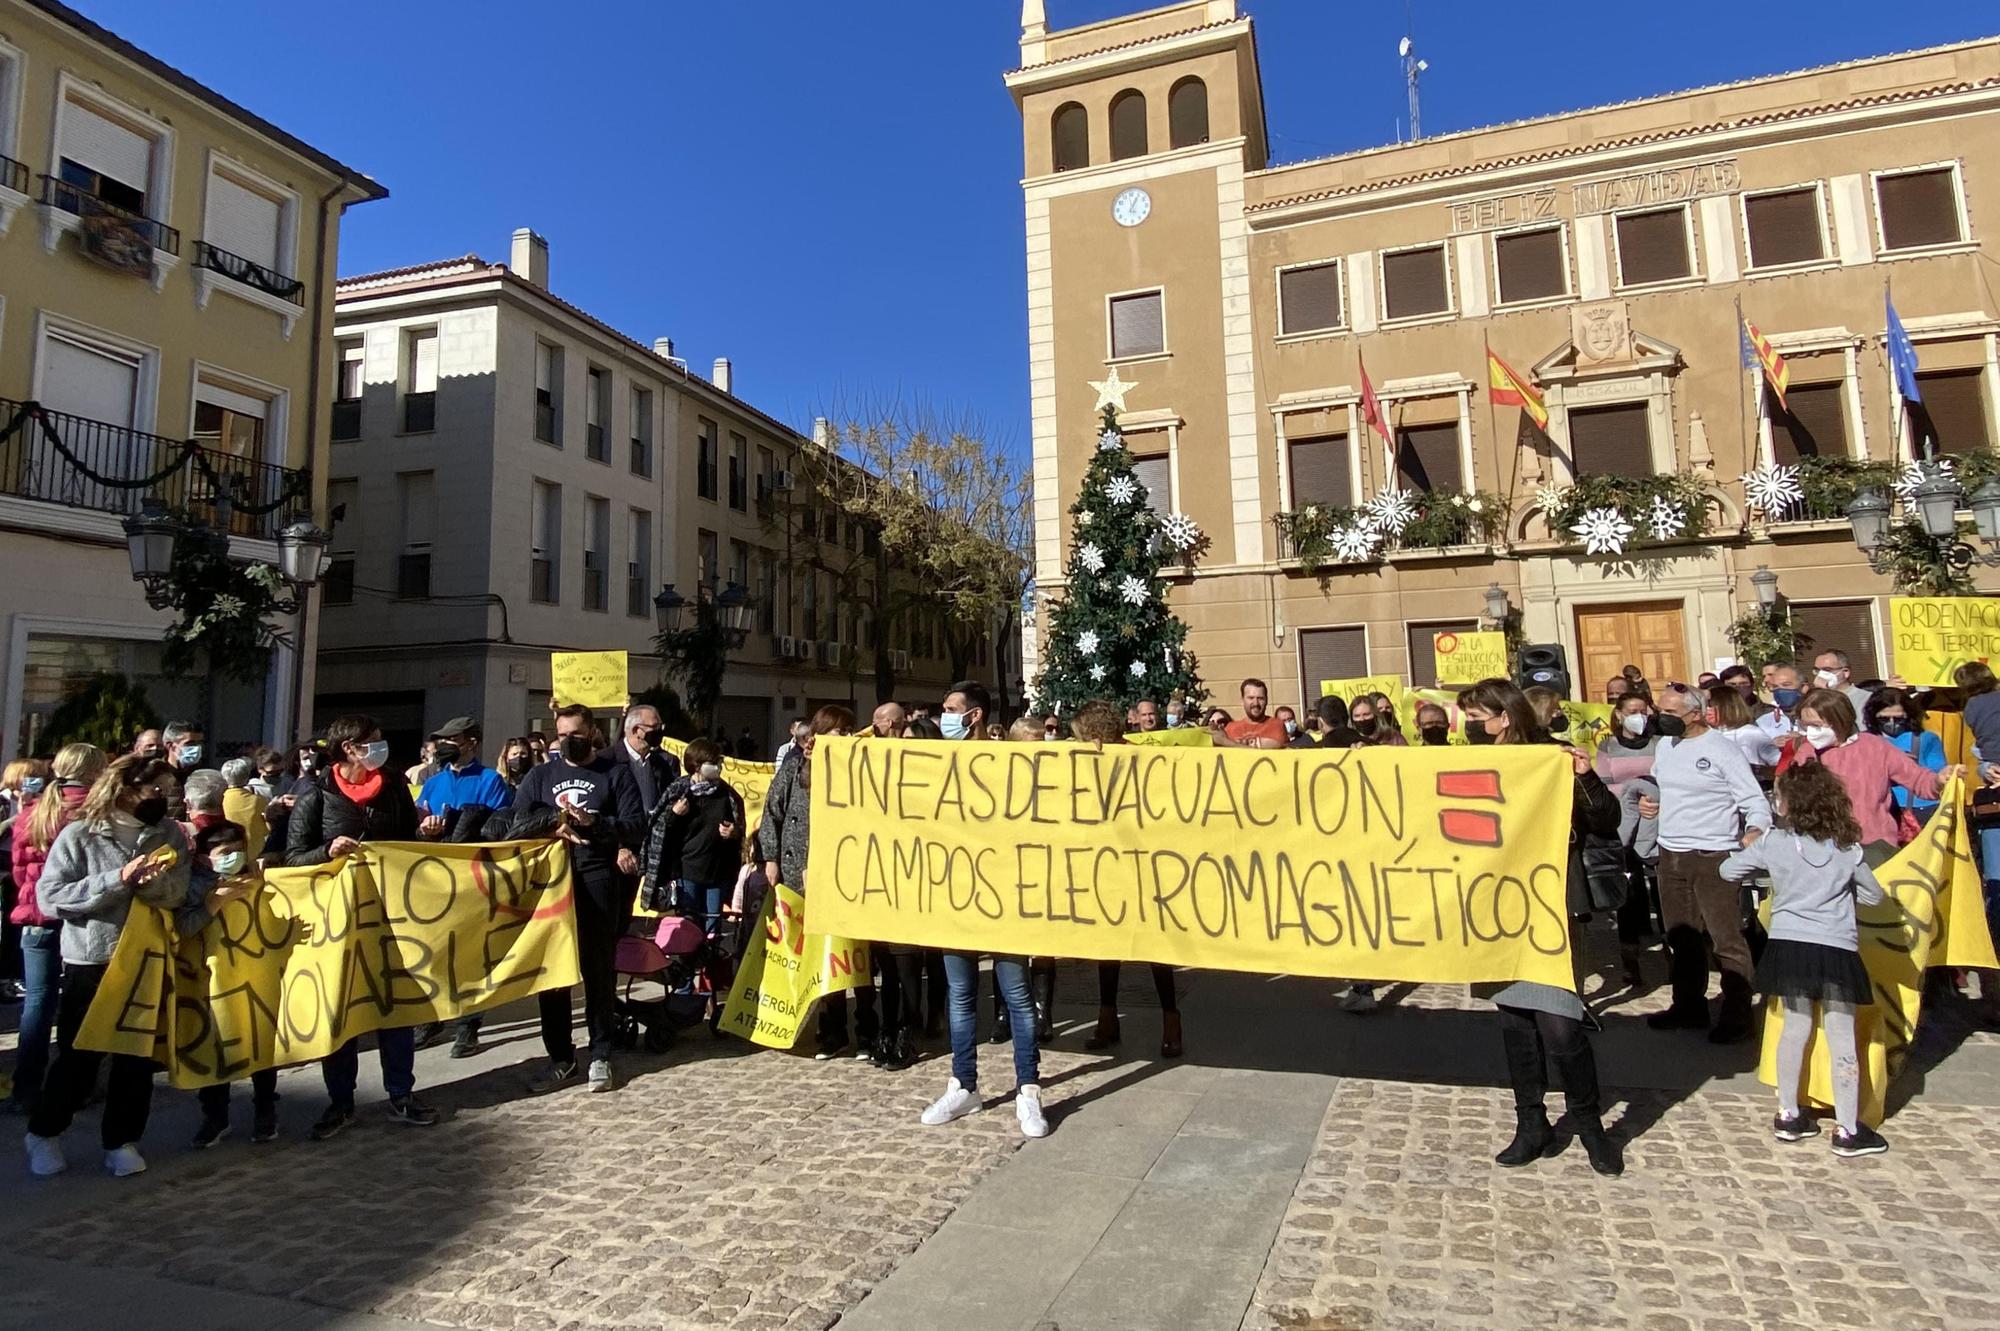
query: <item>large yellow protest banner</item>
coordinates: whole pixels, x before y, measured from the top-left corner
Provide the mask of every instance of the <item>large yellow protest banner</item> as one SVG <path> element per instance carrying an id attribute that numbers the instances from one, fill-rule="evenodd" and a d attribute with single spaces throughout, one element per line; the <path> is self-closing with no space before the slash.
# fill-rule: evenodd
<path id="1" fill-rule="evenodd" d="M 746 823 L 744 834 L 745 844 L 760 825 L 763 807 L 776 772 L 775 764 L 728 758 L 723 761 L 723 779 L 737 790 L 745 805 Z M 683 756 L 687 742 L 663 737 L 660 747 L 680 760 Z"/>
<path id="2" fill-rule="evenodd" d="M 1953 670 L 1969 660 L 1989 663 L 2000 657 L 2000 597 L 1928 598 L 1892 597 L 1889 601 L 1895 671 L 1913 687 L 1954 687 Z"/>
<path id="3" fill-rule="evenodd" d="M 1523 978 L 1571 988 L 1565 877 L 1572 783 L 1568 756 L 1551 746 L 1472 749 L 1392 748 L 1276 751 L 918 742 L 885 745 L 824 737 L 814 751 L 809 926 L 816 933 L 953 948 L 1380 980 L 1493 981 Z"/>
<path id="4" fill-rule="evenodd" d="M 1908 1054 L 1920 1013 L 1925 970 L 1934 966 L 1993 968 L 1999 966 L 1984 912 L 1980 876 L 1972 860 L 1965 822 L 1965 792 L 1959 779 L 1944 787 L 1937 811 L 1918 837 L 1875 872 L 1887 899 L 1878 907 L 1858 907 L 1861 957 L 1873 983 L 1874 1003 L 1856 1012 L 1856 1039 L 1862 1061 L 1861 1118 L 1872 1125 L 1882 1120 L 1887 1090 Z M 1829 1052 L 1816 1025 L 1807 1049 L 1807 1073 L 1801 1092 L 1816 1104 L 1833 1105 Z M 1779 1004 L 1771 1001 L 1766 1022 L 1759 1078 L 1776 1086 L 1776 1051 L 1781 1029 Z"/>
<path id="5" fill-rule="evenodd" d="M 552 699 L 559 705 L 577 704 L 594 708 L 623 708 L 629 699 L 628 653 L 622 651 L 594 651 L 552 652 L 551 659 Z"/>
<path id="6" fill-rule="evenodd" d="M 372 843 L 330 865 L 270 872 L 255 896 L 227 902 L 198 935 L 177 939 L 168 914 L 135 905 L 77 1040 L 86 1048 L 140 1055 L 162 1063 L 176 1087 L 191 1088 L 237 1079 L 257 1070 L 315 1060 L 368 1031 L 448 1019 L 578 980 L 567 847 L 551 841 L 479 845 Z"/>
<path id="7" fill-rule="evenodd" d="M 804 1018 L 815 1001 L 824 995 L 872 983 L 868 944 L 806 932 L 804 897 L 786 886 L 776 885 L 766 895 L 758 929 L 746 948 L 718 1027 L 765 1047 L 789 1049 L 796 1043 Z"/>

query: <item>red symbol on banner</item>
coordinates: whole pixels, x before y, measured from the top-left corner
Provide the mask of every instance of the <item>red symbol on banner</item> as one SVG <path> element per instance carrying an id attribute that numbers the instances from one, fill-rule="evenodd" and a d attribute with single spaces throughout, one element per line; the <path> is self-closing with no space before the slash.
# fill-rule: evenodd
<path id="1" fill-rule="evenodd" d="M 1485 810 L 1447 808 L 1439 812 L 1439 830 L 1447 840 L 1461 844 L 1496 847 L 1503 845 L 1501 818 L 1497 813 Z M 1441 771 L 1437 776 L 1436 789 L 1440 798 L 1477 800 L 1506 803 L 1498 771 L 1488 769 Z"/>

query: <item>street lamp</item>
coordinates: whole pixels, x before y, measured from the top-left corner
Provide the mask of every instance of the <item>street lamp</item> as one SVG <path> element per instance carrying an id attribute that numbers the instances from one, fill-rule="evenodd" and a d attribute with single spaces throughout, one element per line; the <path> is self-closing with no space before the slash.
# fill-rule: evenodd
<path id="1" fill-rule="evenodd" d="M 218 558 L 226 558 L 229 551 L 228 527 L 233 507 L 226 491 L 218 493 L 213 502 L 219 525 L 185 521 L 168 512 L 158 500 L 145 500 L 139 513 L 123 520 L 132 577 L 142 585 L 148 605 L 155 609 L 169 609 L 176 603 L 172 579 L 177 550 L 184 544 L 201 548 Z M 280 574 L 293 591 L 291 596 L 271 602 L 270 611 L 283 616 L 298 611 L 303 594 L 316 585 L 326 566 L 331 535 L 306 518 L 298 516 L 278 536 Z"/>
<path id="2" fill-rule="evenodd" d="M 1913 489 L 1912 498 L 1924 530 L 1936 540 L 1955 536 L 1957 529 L 1957 510 L 1965 492 L 1951 472 L 1940 467 L 1926 468 L 1928 475 Z"/>
<path id="3" fill-rule="evenodd" d="M 1847 505 L 1846 512 L 1857 548 L 1872 553 L 1879 548 L 1888 528 L 1891 512 L 1890 502 L 1876 489 L 1864 489 Z"/>
<path id="4" fill-rule="evenodd" d="M 658 626 L 661 634 L 679 632 L 685 611 L 690 603 L 669 583 L 664 586 L 662 591 L 653 598 Z"/>
<path id="5" fill-rule="evenodd" d="M 1980 540 L 1990 544 L 2000 543 L 2000 475 L 1990 478 L 1974 490 L 1968 501 Z"/>
<path id="6" fill-rule="evenodd" d="M 715 601 L 720 622 L 733 647 L 741 647 L 747 638 L 752 621 L 753 605 L 747 589 L 740 584 L 731 582 Z"/>
<path id="7" fill-rule="evenodd" d="M 1779 598 L 1779 578 L 1765 565 L 1759 565 L 1749 580 L 1751 584 L 1758 604 L 1767 614 L 1777 607 Z"/>
<path id="8" fill-rule="evenodd" d="M 1504 624 L 1510 612 L 1509 594 L 1496 581 L 1490 584 L 1484 595 L 1486 617 L 1497 624 Z"/>
<path id="9" fill-rule="evenodd" d="M 317 584 L 329 561 L 330 533 L 301 517 L 286 526 L 279 534 L 279 568 L 286 581 L 302 591 Z"/>
<path id="10" fill-rule="evenodd" d="M 661 634 L 675 634 L 685 630 L 698 630 L 710 623 L 720 630 L 730 648 L 740 648 L 747 639 L 756 608 L 754 600 L 742 585 L 732 582 L 718 596 L 706 585 L 698 586 L 697 597 L 693 602 L 679 593 L 672 584 L 666 584 L 654 598 L 657 623 Z M 691 607 L 696 612 L 692 625 L 687 622 L 687 612 Z"/>
<path id="11" fill-rule="evenodd" d="M 158 610 L 171 602 L 166 599 L 166 586 L 172 570 L 175 546 L 181 534 L 182 524 L 164 509 L 157 500 L 145 500 L 139 513 L 125 519 L 123 525 L 127 540 L 132 577 L 143 585 L 148 603 Z"/>

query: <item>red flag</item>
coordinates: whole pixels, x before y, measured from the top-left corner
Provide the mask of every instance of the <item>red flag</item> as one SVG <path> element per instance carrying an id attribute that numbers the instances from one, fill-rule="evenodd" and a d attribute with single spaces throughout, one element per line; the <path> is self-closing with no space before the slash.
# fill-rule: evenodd
<path id="1" fill-rule="evenodd" d="M 1361 384 L 1361 406 L 1365 422 L 1371 427 L 1388 443 L 1393 443 L 1390 431 L 1383 416 L 1377 396 L 1365 368 L 1365 359 L 1358 356 Z"/>

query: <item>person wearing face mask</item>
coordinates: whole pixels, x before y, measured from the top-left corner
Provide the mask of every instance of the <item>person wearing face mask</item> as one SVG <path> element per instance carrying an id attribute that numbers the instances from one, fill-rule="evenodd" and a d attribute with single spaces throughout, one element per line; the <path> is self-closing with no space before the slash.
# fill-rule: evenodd
<path id="1" fill-rule="evenodd" d="M 1913 693 L 1900 687 L 1875 690 L 1862 715 L 1868 730 L 1881 736 L 1924 767 L 1941 772 L 1947 764 L 1942 737 L 1924 728 L 1924 710 Z M 1910 840 L 1934 815 L 1938 807 L 1937 799 L 1917 796 L 1898 784 L 1893 791 L 1904 842 Z"/>
<path id="2" fill-rule="evenodd" d="M 1759 704 L 1756 679 L 1748 667 L 1739 663 L 1728 666 L 1719 674 L 1718 684 L 1735 692 L 1749 703 L 1754 714 Z"/>
<path id="3" fill-rule="evenodd" d="M 681 761 L 661 748 L 666 732 L 658 709 L 648 704 L 635 704 L 626 710 L 621 731 L 622 739 L 619 755 L 627 764 L 640 798 L 643 815 L 649 820 L 658 812 L 663 794 L 682 774 Z M 636 863 L 625 872 L 637 874 Z"/>
<path id="4" fill-rule="evenodd" d="M 616 1084 L 611 1059 L 615 1038 L 616 942 L 629 922 L 638 885 L 626 864 L 636 865 L 636 853 L 646 833 L 646 818 L 630 766 L 616 751 L 599 752 L 597 725 L 590 708 L 571 704 L 555 712 L 558 759 L 532 770 L 515 793 L 510 838 L 522 839 L 552 835 L 567 843 L 573 880 L 579 975 L 583 990 L 588 1047 L 587 1082 L 592 1093 L 612 1091 Z M 543 1044 L 551 1062 L 547 1070 L 529 1082 L 531 1093 L 556 1091 L 579 1077 L 570 989 L 543 990 L 538 996 Z"/>
<path id="5" fill-rule="evenodd" d="M 1861 831 L 1861 846 L 1870 867 L 1880 867 L 1906 839 L 1896 814 L 1895 789 L 1899 786 L 1914 796 L 1935 801 L 1944 783 L 1963 773 L 1957 765 L 1935 770 L 1925 767 L 1883 735 L 1861 730 L 1844 691 L 1818 687 L 1806 693 L 1798 708 L 1799 733 L 1791 740 L 1783 761 L 1784 769 L 1803 761 L 1820 761 L 1841 778 Z"/>
<path id="6" fill-rule="evenodd" d="M 288 824 L 285 861 L 288 867 L 320 866 L 354 853 L 367 841 L 409 841 L 416 837 L 417 813 L 407 786 L 388 766 L 390 751 L 376 720 L 364 714 L 338 717 L 326 730 L 326 766 L 314 772 L 297 798 Z M 437 1122 L 438 1114 L 415 1096 L 415 1031 L 407 1026 L 379 1030 L 375 1039 L 391 1117 L 410 1126 L 428 1126 Z M 320 1062 L 330 1104 L 309 1132 L 314 1141 L 332 1138 L 353 1122 L 359 1057 L 358 1040 L 350 1040 Z"/>
<path id="7" fill-rule="evenodd" d="M 252 855 L 246 828 L 227 821 L 208 826 L 196 838 L 187 900 L 175 913 L 175 931 L 181 939 L 197 937 L 228 901 L 249 898 L 262 891 L 264 881 Z M 205 1086 L 196 1093 L 203 1115 L 192 1143 L 194 1149 L 206 1149 L 220 1142 L 229 1132 L 230 1083 Z M 277 1068 L 266 1068 L 252 1072 L 253 1125 L 250 1140 L 255 1145 L 277 1138 Z"/>
<path id="8" fill-rule="evenodd" d="M 1652 706 L 1646 698 L 1636 693 L 1627 693 L 1620 698 L 1613 713 L 1611 732 L 1599 743 L 1594 761 L 1594 770 L 1614 796 L 1622 798 L 1627 782 L 1649 776 L 1659 740 L 1663 733 L 1655 719 Z"/>
<path id="9" fill-rule="evenodd" d="M 287 778 L 285 759 L 276 749 L 266 746 L 259 746 L 248 756 L 252 771 L 246 786 L 267 802 L 283 793 Z"/>
<path id="10" fill-rule="evenodd" d="M 73 820 L 55 837 L 37 884 L 37 906 L 45 916 L 61 922 L 60 945 L 64 968 L 57 1022 L 57 1055 L 46 1076 L 41 1099 L 29 1119 L 26 1146 L 32 1173 L 47 1177 L 68 1168 L 60 1139 L 95 1088 L 103 1053 L 78 1047 L 75 1040 L 101 984 L 134 901 L 169 910 L 186 901 L 192 852 L 182 828 L 169 816 L 169 801 L 177 790 L 173 768 L 165 761 L 129 756 L 110 766 L 93 784 Z M 113 1054 L 100 1128 L 106 1170 L 119 1178 L 142 1172 L 147 1166 L 138 1149 L 149 1116 L 156 1063 L 132 1054 Z"/>
<path id="11" fill-rule="evenodd" d="M 1544 1109 L 1551 1062 L 1563 1081 L 1568 1121 L 1595 1172 L 1609 1177 L 1623 1174 L 1623 1151 L 1602 1126 L 1598 1072 L 1586 1025 L 1589 1016 L 1581 1001 L 1579 923 L 1594 911 L 1592 878 L 1583 851 L 1590 838 L 1605 839 L 1616 834 L 1619 804 L 1592 769 L 1592 757 L 1565 744 L 1573 776 L 1570 840 L 1566 880 L 1572 963 L 1579 968 L 1574 991 L 1528 981 L 1473 986 L 1476 995 L 1490 999 L 1500 1011 L 1502 1041 L 1517 1114 L 1516 1134 L 1495 1158 L 1502 1167 L 1523 1167 L 1554 1153 L 1562 1144 Z M 1521 689 L 1505 679 L 1488 679 L 1457 696 L 1469 745 L 1549 743 Z"/>
<path id="12" fill-rule="evenodd" d="M 1451 729 L 1448 712 L 1441 706 L 1426 702 L 1417 709 L 1416 718 L 1421 744 L 1432 747 L 1448 745 Z"/>
<path id="13" fill-rule="evenodd" d="M 1771 828 L 1770 805 L 1739 745 L 1709 724 L 1711 716 L 1701 695 L 1680 684 L 1661 693 L 1660 720 L 1679 723 L 1680 736 L 1664 735 L 1656 751 L 1652 776 L 1659 788 L 1658 800 L 1641 800 L 1641 813 L 1658 818 L 1658 885 L 1670 956 L 1671 1006 L 1646 1018 L 1652 1029 L 1707 1029 L 1712 1043 L 1735 1043 L 1753 1034 L 1752 961 L 1744 927 L 1741 895 L 1735 885 L 1721 876 L 1720 864 L 1751 833 Z M 1721 971 L 1722 1008 L 1712 1024 L 1706 1000 L 1709 949 L 1711 944 Z"/>
<path id="14" fill-rule="evenodd" d="M 1297 747 L 1301 741 L 1310 742 L 1303 734 L 1294 709 L 1288 705 L 1282 705 L 1274 710 L 1274 716 L 1283 728 L 1287 737 L 1287 747 Z"/>
<path id="15" fill-rule="evenodd" d="M 162 734 L 166 760 L 174 767 L 177 779 L 183 782 L 188 774 L 202 767 L 206 756 L 205 733 L 199 724 L 188 721 L 174 721 L 167 725 Z"/>
<path id="16" fill-rule="evenodd" d="M 1620 841 L 1631 851 L 1627 858 L 1628 886 L 1625 905 L 1617 912 L 1617 929 L 1623 975 L 1628 987 L 1637 989 L 1643 981 L 1640 959 L 1654 928 L 1652 870 L 1657 861 L 1656 823 L 1639 812 L 1639 797 L 1658 795 L 1650 776 L 1662 732 L 1650 701 L 1643 694 L 1628 692 L 1620 696 L 1614 708 L 1611 730 L 1599 743 L 1592 768 L 1621 804 Z M 1668 727 L 1678 730 L 1677 720 Z"/>
<path id="17" fill-rule="evenodd" d="M 449 719 L 431 735 L 432 752 L 439 770 L 423 783 L 417 799 L 419 816 L 418 836 L 432 840 L 451 835 L 453 840 L 466 840 L 454 828 L 469 819 L 482 824 L 493 812 L 511 807 L 514 793 L 500 774 L 479 761 L 483 730 L 472 717 L 464 716 Z M 468 835 L 477 838 L 477 831 L 468 829 Z"/>
<path id="18" fill-rule="evenodd" d="M 1164 726 L 1168 729 L 1175 729 L 1181 727 L 1185 722 L 1186 705 L 1180 698 L 1170 698 L 1164 709 Z"/>
<path id="19" fill-rule="evenodd" d="M 740 793 L 723 778 L 724 761 L 716 746 L 706 738 L 691 741 L 683 755 L 692 775 L 675 779 L 665 790 L 650 824 L 640 862 L 644 876 L 654 885 L 672 884 L 680 913 L 696 920 L 711 938 L 719 931 L 724 903 L 732 890 L 741 861 L 746 812 Z"/>
<path id="20" fill-rule="evenodd" d="M 91 786 L 107 767 L 107 756 L 95 746 L 77 743 L 65 746 L 52 761 L 50 783 L 39 798 L 14 819 L 8 836 L 16 895 L 8 922 L 20 930 L 23 983 L 12 1091 L 0 1109 L 17 1115 L 31 1112 L 40 1096 L 55 1019 L 61 969 L 59 934 L 60 921 L 44 913 L 38 903 L 37 886 L 55 838 L 76 816 Z"/>
<path id="21" fill-rule="evenodd" d="M 128 751 L 132 755 L 153 758 L 164 757 L 164 747 L 161 731 L 157 728 L 147 728 L 137 734 L 131 747 Z"/>
<path id="22" fill-rule="evenodd" d="M 1359 737 L 1359 746 L 1406 746 L 1407 740 L 1396 726 L 1394 715 L 1384 698 L 1378 694 L 1363 694 L 1352 701 L 1349 712 L 1350 724 Z"/>
<path id="23" fill-rule="evenodd" d="M 1799 670 L 1790 665 L 1780 664 L 1769 668 L 1771 706 L 1756 716 L 1755 724 L 1774 740 L 1794 732 L 1796 728 L 1794 713 L 1803 695 Z"/>
<path id="24" fill-rule="evenodd" d="M 1870 691 L 1860 687 L 1853 681 L 1850 658 L 1845 652 L 1830 649 L 1821 653 L 1815 658 L 1813 684 L 1820 688 L 1832 689 L 1841 692 L 1847 699 L 1857 717 L 1863 712 L 1871 696 Z"/>
<path id="25" fill-rule="evenodd" d="M 219 772 L 225 786 L 221 793 L 220 811 L 222 818 L 244 829 L 249 846 L 249 857 L 254 860 L 261 858 L 266 843 L 268 827 L 265 816 L 269 800 L 256 789 L 255 775 L 257 768 L 251 758 L 232 758 L 222 764 Z"/>
<path id="26" fill-rule="evenodd" d="M 1755 724 L 1756 714 L 1754 706 L 1732 687 L 1722 686 L 1708 696 L 1715 727 L 1739 746 L 1761 783 L 1768 788 L 1782 754 L 1778 744 L 1763 728 Z"/>
<path id="27" fill-rule="evenodd" d="M 503 743 L 496 768 L 511 790 L 516 789 L 534 765 L 535 759 L 526 736 L 511 737 Z"/>

